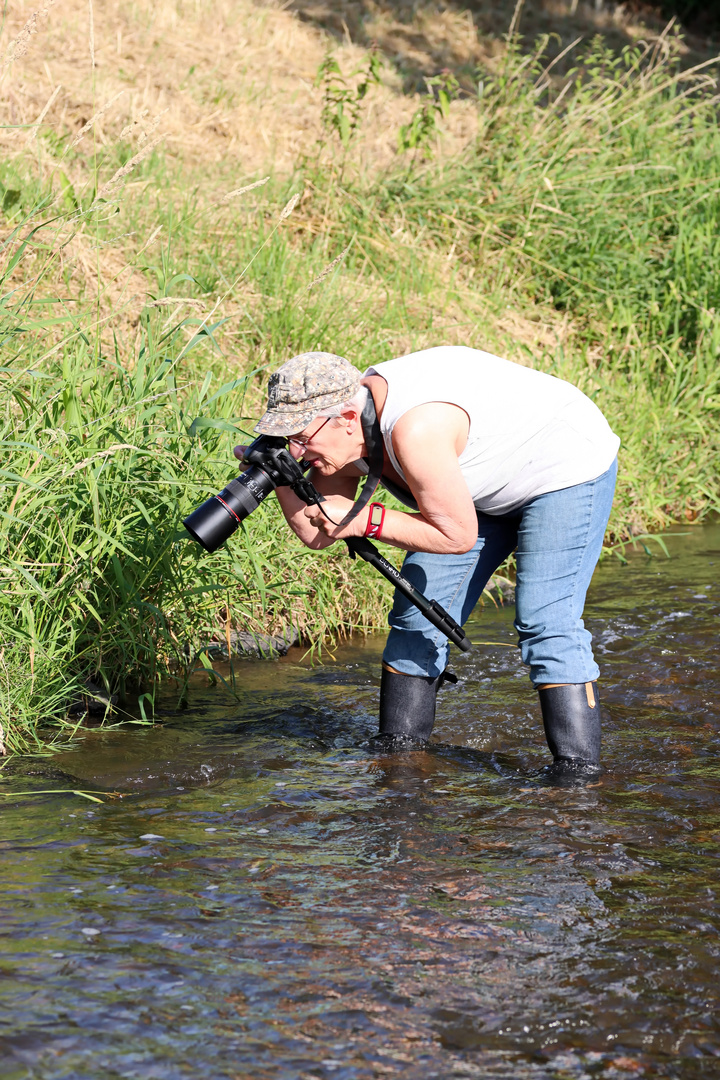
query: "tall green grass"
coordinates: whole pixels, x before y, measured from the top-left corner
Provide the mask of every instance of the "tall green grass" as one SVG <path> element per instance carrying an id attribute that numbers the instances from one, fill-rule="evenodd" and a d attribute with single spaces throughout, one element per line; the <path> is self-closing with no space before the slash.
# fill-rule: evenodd
<path id="1" fill-rule="evenodd" d="M 43 257 L 29 239 L 48 214 L 34 211 L 16 226 L 5 244 L 6 266 L 0 281 L 0 332 L 2 395 L 0 544 L 3 550 L 0 661 L 0 717 L 6 749 L 41 748 L 48 740 L 42 722 L 62 721 L 68 705 L 88 695 L 87 680 L 121 697 L 120 718 L 128 693 L 140 693 L 139 716 L 151 716 L 153 687 L 161 676 L 175 675 L 180 686 L 187 669 L 207 660 L 207 645 L 240 629 L 263 634 L 295 627 L 309 643 L 331 642 L 337 634 L 368 627 L 379 615 L 378 591 L 363 564 L 352 571 L 339 550 L 321 562 L 289 536 L 276 506 L 270 503 L 219 552 L 210 557 L 189 540 L 180 520 L 237 472 L 231 448 L 252 430 L 243 404 L 254 371 L 242 373 L 216 340 L 225 319 L 197 315 L 167 320 L 168 306 L 144 307 L 134 347 L 127 348 L 113 332 L 112 319 L 98 319 L 96 297 L 79 298 L 79 312 L 66 298 L 39 298 L 37 285 L 7 287 L 27 252 Z M 171 271 L 172 243 L 146 271 L 162 299 L 189 276 Z M 268 238 L 262 223 L 257 237 L 250 238 L 245 263 L 259 254 Z M 46 247 L 56 247 L 67 220 L 63 218 Z"/>
<path id="2" fill-rule="evenodd" d="M 525 290 L 582 320 L 586 339 L 602 346 L 613 369 L 632 366 L 632 350 L 644 342 L 655 348 L 659 356 L 676 351 L 691 352 L 699 345 L 712 357 L 720 347 L 720 282 L 716 270 L 720 248 L 720 179 L 718 128 L 717 61 L 696 72 L 680 71 L 673 56 L 648 55 L 648 48 L 632 47 L 615 56 L 598 40 L 563 81 L 554 86 L 539 61 L 530 63 L 511 50 L 501 71 L 483 81 L 479 100 L 480 134 L 470 151 L 440 169 L 431 165 L 385 187 L 385 205 L 445 244 L 450 234 L 457 237 L 467 258 L 479 264 L 489 257 L 508 278 L 522 268 Z"/>
<path id="3" fill-rule="evenodd" d="M 615 58 L 597 42 L 568 77 L 557 81 L 511 45 L 498 70 L 482 73 L 478 138 L 451 160 L 435 155 L 429 138 L 380 176 L 362 170 L 351 138 L 337 156 L 331 139 L 305 156 L 290 184 L 276 179 L 228 205 L 201 196 L 182 169 L 157 150 L 136 167 L 145 193 L 130 188 L 99 204 L 95 194 L 132 152 L 121 143 L 81 160 L 53 131 L 41 136 L 54 164 L 38 169 L 22 158 L 0 166 L 5 239 L 0 253 L 0 549 L 0 722 L 6 749 L 40 749 L 72 728 L 66 705 L 87 691 L 87 678 L 122 697 L 115 718 L 122 718 L 128 693 L 141 693 L 139 717 L 152 715 L 152 690 L 163 677 L 181 681 L 209 644 L 241 628 L 262 632 L 294 625 L 315 645 L 352 629 L 383 625 L 388 596 L 383 580 L 337 551 L 309 553 L 291 537 L 273 503 L 263 506 L 221 551 L 209 557 L 183 535 L 181 518 L 234 474 L 231 451 L 261 409 L 266 372 L 294 353 L 318 347 L 346 355 L 359 366 L 447 340 L 499 351 L 573 380 L 595 399 L 623 439 L 620 483 L 610 534 L 617 539 L 718 508 L 719 309 L 716 271 L 720 144 L 713 86 L 677 70 L 672 59 L 630 50 Z M 557 344 L 531 345 L 502 322 L 509 309 L 525 322 L 557 327 Z M 83 244 L 85 273 L 74 273 L 65 254 Z M 281 220 L 280 209 L 291 194 L 303 192 L 301 204 Z M 140 279 L 145 299 L 131 296 Z"/>
<path id="4" fill-rule="evenodd" d="M 409 256 L 434 268 L 445 258 L 454 270 L 443 275 L 472 320 L 475 299 L 495 313 L 509 306 L 524 312 L 533 304 L 542 319 L 552 312 L 558 327 L 571 326 L 570 342 L 534 355 L 532 362 L 577 383 L 597 401 L 623 438 L 622 473 L 612 529 L 619 534 L 661 526 L 679 518 L 693 519 L 719 505 L 718 438 L 720 327 L 720 132 L 718 128 L 718 62 L 683 72 L 673 45 L 630 47 L 615 56 L 596 38 L 565 77 L 556 80 L 541 61 L 542 42 L 535 56 L 523 56 L 513 41 L 495 72 L 480 72 L 478 102 L 479 135 L 465 152 L 446 160 L 414 156 L 381 179 L 343 176 L 344 199 L 339 184 L 332 219 L 340 243 L 353 234 L 368 246 L 380 274 L 408 257 L 407 244 L 396 241 L 398 234 L 418 238 Z M 312 172 L 313 183 L 333 186 L 333 172 Z M 478 340 L 470 324 L 467 337 Z"/>

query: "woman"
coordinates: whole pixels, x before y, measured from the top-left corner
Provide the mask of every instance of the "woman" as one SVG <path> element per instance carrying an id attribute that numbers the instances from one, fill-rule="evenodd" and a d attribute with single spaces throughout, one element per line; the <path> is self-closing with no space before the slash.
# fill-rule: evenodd
<path id="1" fill-rule="evenodd" d="M 288 437 L 291 452 L 312 465 L 312 482 L 327 497 L 322 509 L 307 506 L 286 486 L 276 490 L 287 523 L 307 546 L 318 550 L 347 537 L 369 535 L 408 552 L 402 572 L 418 589 L 439 602 L 458 621 L 464 624 L 493 572 L 511 552 L 516 551 L 516 626 L 523 661 L 539 694 L 546 736 L 554 758 L 551 775 L 592 777 L 600 770 L 600 723 L 596 665 L 582 615 L 586 591 L 599 556 L 613 498 L 619 441 L 594 403 L 571 384 L 481 351 L 446 345 L 370 366 L 363 376 L 344 358 L 316 351 L 292 358 L 270 378 L 268 409 L 254 430 Z M 422 741 L 432 733 L 437 692 L 444 679 L 449 643 L 404 596 L 396 595 L 389 621 L 391 629 L 383 656 L 380 708 L 380 735 Z M 354 503 L 359 479 L 370 472 L 410 508 L 399 511 Z"/>

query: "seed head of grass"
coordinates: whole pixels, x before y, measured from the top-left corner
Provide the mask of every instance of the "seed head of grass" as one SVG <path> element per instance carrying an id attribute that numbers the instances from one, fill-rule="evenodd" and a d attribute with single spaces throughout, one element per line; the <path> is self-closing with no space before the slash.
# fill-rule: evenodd
<path id="1" fill-rule="evenodd" d="M 250 184 L 229 192 L 222 197 L 220 201 L 223 202 L 228 202 L 248 192 L 265 185 L 271 177 L 267 176 L 262 179 Z"/>
<path id="2" fill-rule="evenodd" d="M 28 144 L 34 141 L 41 126 L 48 112 L 52 106 L 62 87 L 59 83 L 55 88 L 33 125 L 27 140 Z"/>
<path id="3" fill-rule="evenodd" d="M 145 146 L 124 165 L 116 171 L 110 179 L 98 191 L 93 206 L 100 200 L 104 199 L 113 194 L 118 185 L 125 177 L 131 173 L 135 166 L 151 154 L 154 149 L 163 141 L 166 135 L 162 134 L 154 139 Z"/>
<path id="4" fill-rule="evenodd" d="M 281 221 L 287 219 L 296 207 L 301 197 L 301 193 L 295 193 L 286 204 L 281 213 L 279 219 Z"/>
<path id="5" fill-rule="evenodd" d="M 95 54 L 94 16 L 93 5 L 92 0 L 88 0 L 88 5 L 89 25 L 88 29 L 89 47 L 91 62 L 91 68 L 94 69 L 96 65 Z"/>
<path id="6" fill-rule="evenodd" d="M 66 149 L 66 153 L 79 144 L 93 127 L 105 114 L 118 99 L 126 92 L 123 88 L 112 97 L 86 122 Z"/>
<path id="7" fill-rule="evenodd" d="M 335 268 L 343 261 L 350 250 L 352 243 L 350 243 L 342 250 L 340 254 L 327 265 L 324 269 L 307 287 L 308 293 L 330 275 Z"/>
<path id="8" fill-rule="evenodd" d="M 4 60 L 0 66 L 0 70 L 7 67 L 27 53 L 32 36 L 40 30 L 40 20 L 47 18 L 50 10 L 58 0 L 47 0 L 43 7 L 33 12 L 15 39 L 9 43 Z"/>
<path id="9" fill-rule="evenodd" d="M 124 140 L 134 133 L 139 127 L 142 131 L 142 121 L 149 113 L 149 109 L 145 108 L 128 124 L 121 130 L 119 137 L 120 140 Z"/>

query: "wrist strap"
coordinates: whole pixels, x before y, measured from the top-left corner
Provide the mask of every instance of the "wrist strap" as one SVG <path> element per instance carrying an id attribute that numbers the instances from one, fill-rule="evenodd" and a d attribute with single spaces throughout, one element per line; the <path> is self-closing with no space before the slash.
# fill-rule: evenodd
<path id="1" fill-rule="evenodd" d="M 366 538 L 375 539 L 379 539 L 384 521 L 385 513 L 385 508 L 382 503 L 372 502 L 370 506 L 367 524 L 364 534 Z"/>

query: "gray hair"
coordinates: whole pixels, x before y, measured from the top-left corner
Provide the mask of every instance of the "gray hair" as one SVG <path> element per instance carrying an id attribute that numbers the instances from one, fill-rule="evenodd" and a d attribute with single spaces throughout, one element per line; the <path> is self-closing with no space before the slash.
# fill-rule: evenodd
<path id="1" fill-rule="evenodd" d="M 344 411 L 350 408 L 357 410 L 358 414 L 362 413 L 367 403 L 369 393 L 369 389 L 362 385 L 353 396 L 353 397 L 342 403 L 331 406 L 317 414 L 319 417 L 328 418 L 336 418 L 341 416 Z"/>

